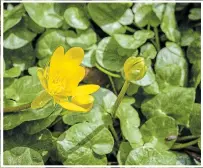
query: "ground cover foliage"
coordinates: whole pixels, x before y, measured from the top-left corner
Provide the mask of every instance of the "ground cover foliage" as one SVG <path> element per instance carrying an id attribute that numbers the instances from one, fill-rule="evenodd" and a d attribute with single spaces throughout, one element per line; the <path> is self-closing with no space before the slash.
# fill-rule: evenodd
<path id="1" fill-rule="evenodd" d="M 201 110 L 200 101 L 201 83 L 201 57 L 200 48 L 201 4 L 195 3 L 106 3 L 82 3 L 78 4 L 58 3 L 4 3 L 4 24 L 3 28 L 4 36 L 3 43 L 4 75 L 4 116 L 3 121 L 4 139 L 3 143 L 4 149 L 4 165 L 146 165 L 193 165 L 200 164 L 201 142 L 200 138 Z M 58 46 L 63 46 L 66 51 L 72 47 L 82 47 L 85 51 L 85 57 L 82 64 L 86 69 L 86 76 L 82 83 L 100 84 L 101 88 L 93 95 L 95 100 L 92 110 L 86 113 L 72 112 L 50 102 L 42 108 L 33 110 L 27 107 L 43 89 L 36 74 L 37 67 L 46 67 L 53 52 Z M 112 109 L 124 81 L 123 65 L 126 59 L 131 56 L 138 56 L 143 57 L 148 68 L 144 79 L 132 81 L 116 114 L 116 118 L 112 118 Z M 19 109 L 14 112 L 6 112 L 10 109 L 23 106 L 25 109 Z M 114 131 L 109 128 L 113 125 Z"/>

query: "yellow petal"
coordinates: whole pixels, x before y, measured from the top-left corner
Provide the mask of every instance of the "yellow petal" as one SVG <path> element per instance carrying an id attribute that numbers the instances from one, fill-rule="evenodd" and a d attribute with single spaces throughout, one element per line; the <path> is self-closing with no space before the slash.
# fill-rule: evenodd
<path id="1" fill-rule="evenodd" d="M 50 61 L 50 67 L 53 68 L 51 67 L 55 68 L 55 66 L 56 66 L 62 62 L 64 62 L 65 57 L 64 54 L 64 48 L 61 46 L 59 47 L 54 51 Z M 59 68 L 61 67 L 56 67 Z"/>
<path id="2" fill-rule="evenodd" d="M 77 87 L 73 94 L 74 96 L 81 95 L 88 95 L 93 93 L 99 90 L 100 86 L 99 85 L 89 84 L 87 85 L 82 85 Z"/>
<path id="3" fill-rule="evenodd" d="M 45 75 L 45 73 L 44 69 L 40 68 L 37 69 L 37 74 L 42 86 L 46 89 L 47 89 L 47 78 L 46 80 L 44 73 Z"/>
<path id="4" fill-rule="evenodd" d="M 94 100 L 94 97 L 90 95 L 79 95 L 81 96 L 76 96 L 72 97 L 71 101 L 75 104 L 85 109 L 87 110 L 85 111 L 88 111 L 92 108 Z"/>
<path id="5" fill-rule="evenodd" d="M 80 112 L 87 112 L 87 110 L 73 103 L 66 101 L 65 101 L 56 102 L 59 104 L 64 108 L 71 111 Z"/>
<path id="6" fill-rule="evenodd" d="M 33 100 L 31 104 L 31 108 L 34 109 L 41 108 L 49 102 L 52 98 L 47 92 L 45 89 L 44 91 L 42 91 L 40 95 Z"/>
<path id="7" fill-rule="evenodd" d="M 72 96 L 74 89 L 75 91 L 77 87 L 80 82 L 81 82 L 85 75 L 85 68 L 80 66 L 78 66 L 77 70 L 73 77 L 70 79 L 66 79 L 65 87 L 65 91 L 67 94 L 71 94 Z"/>
<path id="8" fill-rule="evenodd" d="M 84 57 L 84 50 L 82 48 L 78 47 L 74 47 L 70 49 L 66 52 L 65 57 L 67 57 L 68 61 L 72 63 L 73 64 L 80 65 Z"/>

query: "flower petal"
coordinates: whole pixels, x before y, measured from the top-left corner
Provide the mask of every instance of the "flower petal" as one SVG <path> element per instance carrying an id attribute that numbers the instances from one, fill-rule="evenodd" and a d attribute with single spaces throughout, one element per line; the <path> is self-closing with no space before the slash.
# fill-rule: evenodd
<path id="1" fill-rule="evenodd" d="M 72 97 L 71 101 L 75 104 L 85 109 L 87 110 L 85 111 L 90 111 L 91 107 L 92 108 L 94 100 L 94 97 L 90 95 L 79 95 L 81 96 L 76 96 Z"/>
<path id="2" fill-rule="evenodd" d="M 45 89 L 44 91 L 42 91 L 40 95 L 33 100 L 31 104 L 31 108 L 34 109 L 41 108 L 49 102 L 52 98 L 47 92 Z"/>
<path id="3" fill-rule="evenodd" d="M 46 89 L 48 88 L 47 83 L 47 79 L 45 77 L 46 70 L 45 72 L 43 68 L 38 68 L 37 70 L 37 74 L 42 86 Z"/>
<path id="4" fill-rule="evenodd" d="M 78 47 L 74 47 L 70 49 L 66 52 L 65 57 L 67 57 L 68 61 L 72 63 L 73 64 L 80 65 L 84 57 L 84 50 L 82 48 Z"/>
<path id="5" fill-rule="evenodd" d="M 71 111 L 80 112 L 87 112 L 87 110 L 73 103 L 66 101 L 65 101 L 56 102 L 59 104 L 64 108 Z"/>
<path id="6" fill-rule="evenodd" d="M 72 78 L 70 79 L 66 79 L 65 88 L 66 86 L 65 91 L 68 95 L 69 94 L 73 95 L 73 91 L 76 90 L 77 87 L 80 82 L 81 82 L 85 75 L 85 68 L 80 66 L 78 66 L 77 71 L 75 66 L 75 68 L 76 72 Z"/>
<path id="7" fill-rule="evenodd" d="M 93 93 L 99 90 L 100 86 L 99 85 L 89 84 L 88 85 L 84 85 L 78 86 L 75 90 L 73 94 L 74 96 L 81 95 L 88 95 Z"/>

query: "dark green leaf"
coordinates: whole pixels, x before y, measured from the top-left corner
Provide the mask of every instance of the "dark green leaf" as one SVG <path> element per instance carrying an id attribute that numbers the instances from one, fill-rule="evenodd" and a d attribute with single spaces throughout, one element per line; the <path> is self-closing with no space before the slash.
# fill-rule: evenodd
<path id="1" fill-rule="evenodd" d="M 148 118 L 149 118 L 160 115 L 167 115 L 173 118 L 177 121 L 178 124 L 188 126 L 189 124 L 189 120 L 190 114 L 192 110 L 195 98 L 195 92 L 194 88 L 173 87 L 169 87 L 164 90 L 159 94 L 152 98 L 142 103 L 142 107 L 141 108 L 144 115 Z"/>
<path id="2" fill-rule="evenodd" d="M 41 155 L 36 151 L 30 148 L 26 147 L 17 147 L 10 150 L 4 152 L 3 156 L 4 160 L 4 165 L 44 165 Z"/>

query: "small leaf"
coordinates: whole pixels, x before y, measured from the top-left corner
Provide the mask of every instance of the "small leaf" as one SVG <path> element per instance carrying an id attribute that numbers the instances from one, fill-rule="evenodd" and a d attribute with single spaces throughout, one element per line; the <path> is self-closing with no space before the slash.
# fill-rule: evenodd
<path id="1" fill-rule="evenodd" d="M 4 72 L 4 78 L 12 78 L 20 76 L 21 72 L 20 68 L 18 67 L 14 67 L 5 71 Z"/>
<path id="2" fill-rule="evenodd" d="M 57 141 L 57 150 L 60 157 L 60 160 L 66 164 L 71 165 L 91 165 L 106 164 L 104 159 L 104 155 L 110 153 L 112 150 L 114 142 L 111 134 L 108 129 L 101 125 L 91 123 L 87 123 L 85 122 L 83 123 L 77 124 L 73 126 L 70 128 L 59 137 Z M 88 162 L 88 160 L 92 161 L 93 162 Z"/>
<path id="3" fill-rule="evenodd" d="M 140 121 L 139 116 L 136 110 L 130 105 L 128 101 L 125 101 L 120 104 L 119 109 L 116 114 L 120 121 L 121 128 L 123 136 L 129 141 L 131 146 L 134 148 L 139 146 L 143 144 L 142 137 L 140 130 L 139 131 Z"/>
<path id="4" fill-rule="evenodd" d="M 4 18 L 3 22 L 4 20 L 3 33 L 4 33 L 11 28 L 21 21 L 22 17 L 25 12 L 24 6 L 21 4 L 18 5 L 13 8 L 14 9 L 8 10 L 4 10 Z"/>
<path id="5" fill-rule="evenodd" d="M 11 50 L 20 48 L 24 46 L 30 42 L 35 38 L 36 34 L 27 29 L 24 25 L 19 24 L 9 30 L 4 34 L 4 38 L 3 43 L 4 48 L 11 49 Z"/>
<path id="6" fill-rule="evenodd" d="M 4 152 L 3 156 L 4 160 L 4 165 L 44 165 L 42 158 L 38 152 L 30 148 L 26 147 L 17 147 L 10 150 Z"/>
<path id="7" fill-rule="evenodd" d="M 129 154 L 132 149 L 132 148 L 128 142 L 121 142 L 118 153 L 117 154 L 117 158 L 119 165 L 125 165 L 125 162 Z"/>
<path id="8" fill-rule="evenodd" d="M 92 46 L 97 42 L 97 36 L 95 32 L 91 29 L 86 29 L 88 30 L 78 32 L 77 34 L 73 31 L 69 31 L 66 38 L 67 43 L 72 47 L 80 47 L 84 49 L 85 50 L 86 50 Z"/>
<path id="9" fill-rule="evenodd" d="M 36 46 L 37 56 L 40 60 L 43 59 L 50 59 L 54 50 L 59 46 L 62 46 L 66 49 L 64 50 L 68 50 L 71 47 L 67 44 L 66 39 L 67 35 L 68 37 L 68 31 L 63 31 L 59 29 L 48 29 L 41 35 L 37 42 Z M 47 61 L 46 62 L 47 64 Z"/>
<path id="10" fill-rule="evenodd" d="M 201 18 L 201 8 L 193 8 L 191 9 L 190 10 L 190 14 L 188 16 L 189 19 L 192 20 L 200 20 Z"/>
<path id="11" fill-rule="evenodd" d="M 63 22 L 63 17 L 58 14 L 55 8 L 55 4 L 53 3 L 24 3 L 24 6 L 26 10 L 27 11 L 29 16 L 33 19 L 33 21 L 37 23 L 39 26 L 47 28 L 58 28 L 62 26 Z"/>
<path id="12" fill-rule="evenodd" d="M 180 33 L 177 29 L 177 25 L 175 15 L 175 4 L 173 3 L 167 3 L 166 6 L 164 13 L 163 18 L 161 25 L 162 32 L 163 31 L 166 35 L 166 37 L 170 40 L 174 42 L 179 42 L 180 38 Z"/>
<path id="13" fill-rule="evenodd" d="M 10 131 L 5 132 L 4 137 L 4 150 L 6 151 L 13 149 L 11 148 L 20 147 L 28 147 L 39 152 L 45 162 L 47 160 L 50 154 L 50 152 L 52 149 L 53 144 L 52 139 L 52 135 L 50 131 L 48 130 L 44 130 L 34 135 L 29 135 L 25 133 L 24 134 L 24 129 L 23 127 L 19 128 L 19 127 Z"/>
<path id="14" fill-rule="evenodd" d="M 125 60 L 129 57 L 135 55 L 133 54 L 137 55 L 136 50 L 137 49 L 125 49 L 120 46 L 113 37 L 107 37 L 105 38 L 104 38 L 99 42 L 96 53 L 96 59 L 99 64 L 106 69 L 111 71 L 115 71 L 120 72 L 123 67 Z"/>
<path id="15" fill-rule="evenodd" d="M 65 12 L 64 15 L 65 20 L 67 23 L 69 25 L 74 28 L 83 30 L 87 29 L 90 25 L 90 23 L 84 11 L 84 7 L 83 9 L 81 5 L 80 5 L 80 7 L 79 4 L 73 6 L 73 5 L 68 7 Z"/>
<path id="16" fill-rule="evenodd" d="M 176 163 L 176 155 L 174 153 L 167 151 L 163 150 L 159 151 L 153 148 L 141 147 L 139 148 L 133 149 L 128 156 L 125 164 L 128 165 L 175 165 Z"/>
<path id="17" fill-rule="evenodd" d="M 159 94 L 143 102 L 141 108 L 143 114 L 148 118 L 149 118 L 160 115 L 167 115 L 175 119 L 177 122 L 179 124 L 187 126 L 189 125 L 189 119 L 190 113 L 192 110 L 195 98 L 195 92 L 194 88 L 174 87 L 168 87 Z"/>
<path id="18" fill-rule="evenodd" d="M 130 13 L 128 9 L 131 5 L 131 3 L 126 3 L 118 4 L 120 3 L 115 4 L 111 3 L 106 4 L 98 3 L 89 3 L 88 6 L 88 11 L 94 22 L 99 26 L 100 26 L 103 31 L 110 35 L 118 33 L 125 33 L 126 30 L 124 26 L 123 25 L 131 24 L 133 20 L 133 16 L 131 11 Z M 128 21 L 123 22 L 124 18 L 128 18 Z"/>
<path id="19" fill-rule="evenodd" d="M 167 150 L 171 148 L 174 143 L 175 143 L 176 139 L 169 141 L 168 142 L 166 138 L 169 136 L 173 136 L 177 137 L 178 135 L 178 125 L 177 127 L 176 122 L 173 118 L 166 116 L 155 116 L 146 121 L 142 126 L 140 130 L 143 138 L 144 143 L 145 141 L 145 146 L 149 146 L 154 148 L 158 150 Z"/>

